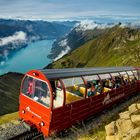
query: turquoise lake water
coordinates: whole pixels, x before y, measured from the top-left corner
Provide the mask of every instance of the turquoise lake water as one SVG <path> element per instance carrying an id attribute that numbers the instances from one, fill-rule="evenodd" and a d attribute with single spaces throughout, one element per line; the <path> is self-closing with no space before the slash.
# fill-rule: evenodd
<path id="1" fill-rule="evenodd" d="M 49 54 L 53 44 L 54 40 L 40 40 L 42 41 L 37 41 L 30 44 L 27 47 L 20 50 L 14 54 L 12 58 L 11 58 L 2 66 L 0 66 L 0 75 L 9 72 L 16 72 L 25 73 L 30 70 L 33 69 L 40 69 L 42 68 L 51 62 L 51 60 L 47 58 L 48 53 Z"/>

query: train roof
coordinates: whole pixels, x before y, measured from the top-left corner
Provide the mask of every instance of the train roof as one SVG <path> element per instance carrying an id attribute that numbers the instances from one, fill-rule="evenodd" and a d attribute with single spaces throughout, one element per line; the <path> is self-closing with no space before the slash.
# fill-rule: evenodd
<path id="1" fill-rule="evenodd" d="M 99 74 L 112 73 L 126 71 L 135 70 L 135 68 L 131 66 L 127 67 L 104 67 L 88 68 L 73 68 L 57 69 L 43 69 L 38 71 L 40 71 L 45 75 L 47 79 L 51 80 L 55 79 L 59 79 L 71 77 L 76 77 L 81 76 L 92 75 Z"/>

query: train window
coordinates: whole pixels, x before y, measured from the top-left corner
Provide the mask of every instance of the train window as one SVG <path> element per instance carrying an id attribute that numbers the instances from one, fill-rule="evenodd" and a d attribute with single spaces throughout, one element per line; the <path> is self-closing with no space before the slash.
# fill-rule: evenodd
<path id="1" fill-rule="evenodd" d="M 127 71 L 128 75 L 129 75 L 129 79 L 130 83 L 135 83 L 136 79 L 132 71 Z"/>
<path id="2" fill-rule="evenodd" d="M 85 88 L 84 82 L 82 78 L 80 77 L 72 77 L 74 78 L 62 79 L 65 87 L 66 89 L 66 103 L 68 103 L 78 100 L 83 99 L 86 91 Z"/>
<path id="3" fill-rule="evenodd" d="M 136 80 L 138 80 L 138 75 L 137 71 L 133 71 L 133 73 L 135 77 Z"/>
<path id="4" fill-rule="evenodd" d="M 24 80 L 23 82 L 22 93 L 27 96 L 40 103 L 48 107 L 50 106 L 50 93 L 47 83 L 34 78 L 30 77 L 27 76 Z"/>
<path id="5" fill-rule="evenodd" d="M 122 86 L 122 78 L 119 73 L 111 73 L 112 78 L 111 81 L 112 88 L 118 88 Z"/>
<path id="6" fill-rule="evenodd" d="M 56 81 L 52 81 L 50 82 L 52 86 L 53 93 L 53 97 L 54 105 L 53 103 L 54 106 L 53 107 L 55 108 L 63 106 L 64 98 L 64 93 L 61 82 L 58 80 L 54 80 Z"/>
<path id="7" fill-rule="evenodd" d="M 128 76 L 126 72 L 120 72 L 120 74 L 122 78 L 123 85 L 128 85 L 129 84 L 129 80 Z"/>
<path id="8" fill-rule="evenodd" d="M 108 74 L 101 74 L 99 75 L 102 80 L 105 79 L 110 79 L 112 77 Z"/>
<path id="9" fill-rule="evenodd" d="M 96 75 L 92 75 L 90 76 L 84 76 L 83 78 L 86 80 L 87 84 L 87 93 L 88 97 L 100 94 L 101 92 L 102 94 L 102 87 L 98 76 Z"/>
<path id="10" fill-rule="evenodd" d="M 119 76 L 119 73 L 111 73 L 111 75 L 112 77 Z"/>
<path id="11" fill-rule="evenodd" d="M 111 78 L 110 74 L 101 74 L 99 75 L 102 81 L 103 91 L 103 92 L 107 92 L 111 90 L 112 88 Z"/>

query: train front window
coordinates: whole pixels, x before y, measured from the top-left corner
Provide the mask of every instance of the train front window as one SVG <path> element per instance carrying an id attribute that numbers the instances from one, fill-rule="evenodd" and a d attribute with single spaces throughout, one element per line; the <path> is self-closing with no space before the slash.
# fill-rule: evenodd
<path id="1" fill-rule="evenodd" d="M 50 93 L 47 83 L 34 78 L 30 77 L 27 76 L 24 80 L 23 82 L 22 93 L 27 96 L 40 103 L 48 107 L 50 106 Z"/>
<path id="2" fill-rule="evenodd" d="M 78 100 L 83 99 L 85 95 L 86 91 L 86 90 L 83 79 L 80 77 L 72 77 L 74 78 L 63 79 L 63 82 L 65 86 L 66 90 L 66 103 L 68 103 Z"/>

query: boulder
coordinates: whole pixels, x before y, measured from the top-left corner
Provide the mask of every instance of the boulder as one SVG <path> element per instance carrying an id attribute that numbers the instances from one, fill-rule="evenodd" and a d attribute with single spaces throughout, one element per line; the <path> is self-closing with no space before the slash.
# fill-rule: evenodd
<path id="1" fill-rule="evenodd" d="M 133 115 L 131 116 L 131 120 L 135 125 L 136 126 L 140 126 L 140 115 Z"/>
<path id="2" fill-rule="evenodd" d="M 140 103 L 137 103 L 137 107 L 140 111 Z"/>
<path id="3" fill-rule="evenodd" d="M 121 135 L 125 134 L 130 130 L 134 128 L 131 120 L 130 119 L 128 120 L 122 119 L 118 119 L 116 122 L 117 129 L 119 134 L 123 134 Z"/>
<path id="4" fill-rule="evenodd" d="M 105 126 L 105 128 L 107 136 L 110 136 L 115 134 L 116 132 L 116 125 L 114 120 L 113 122 L 112 122 L 109 124 Z"/>
<path id="5" fill-rule="evenodd" d="M 129 108 L 129 113 L 132 114 L 134 114 L 138 112 L 137 105 L 138 104 L 133 104 L 130 106 L 129 106 L 128 110 Z"/>
<path id="6" fill-rule="evenodd" d="M 139 140 L 140 138 L 140 127 L 138 127 L 130 131 L 128 135 L 124 138 L 121 140 L 134 140 L 132 139 L 137 140 Z"/>
<path id="7" fill-rule="evenodd" d="M 121 120 L 122 119 L 130 119 L 130 116 L 129 111 L 124 111 L 126 112 L 123 112 L 119 114 Z"/>

